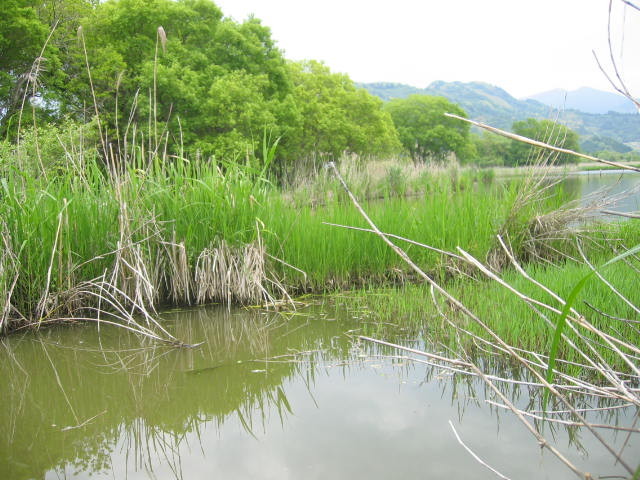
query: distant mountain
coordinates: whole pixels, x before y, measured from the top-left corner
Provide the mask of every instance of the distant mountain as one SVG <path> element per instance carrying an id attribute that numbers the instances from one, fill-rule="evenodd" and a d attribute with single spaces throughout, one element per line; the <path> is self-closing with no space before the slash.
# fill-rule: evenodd
<path id="1" fill-rule="evenodd" d="M 638 113 L 635 105 L 628 99 L 622 95 L 586 87 L 583 87 L 576 90 L 569 91 L 561 89 L 556 89 L 533 95 L 526 98 L 536 100 L 546 105 L 559 110 L 571 109 L 587 113 L 598 114 L 605 114 L 610 112 L 625 113 Z"/>
<path id="2" fill-rule="evenodd" d="M 551 109 L 543 104 L 534 100 L 518 100 L 501 88 L 482 82 L 451 82 L 437 81 L 422 89 L 396 83 L 377 83 L 361 84 L 360 86 L 384 100 L 389 100 L 395 98 L 405 98 L 412 94 L 417 94 L 442 96 L 462 107 L 472 119 L 482 122 L 486 122 L 499 128 L 510 128 L 514 121 L 530 117 L 543 118 L 550 117 Z"/>
<path id="3" fill-rule="evenodd" d="M 418 94 L 442 96 L 459 105 L 466 111 L 470 118 L 503 129 L 510 129 L 514 121 L 522 120 L 530 117 L 542 119 L 555 119 L 571 128 L 581 135 L 583 150 L 592 152 L 607 149 L 613 149 L 620 152 L 625 152 L 640 142 L 640 115 L 628 113 L 607 113 L 603 114 L 589 113 L 570 109 L 558 110 L 537 100 L 530 98 L 522 100 L 517 99 L 499 87 L 480 82 L 449 82 L 437 81 L 422 89 L 398 83 L 372 83 L 359 85 L 384 100 L 396 98 L 405 98 L 412 94 Z"/>

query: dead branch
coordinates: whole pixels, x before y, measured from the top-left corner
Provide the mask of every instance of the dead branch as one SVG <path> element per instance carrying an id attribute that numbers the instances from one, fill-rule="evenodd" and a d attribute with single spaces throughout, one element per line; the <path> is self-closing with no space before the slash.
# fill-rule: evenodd
<path id="1" fill-rule="evenodd" d="M 463 121 L 508 138 L 559 153 L 569 154 L 596 162 L 606 164 L 621 169 L 640 172 L 640 168 L 606 160 L 567 149 L 536 140 L 532 140 L 532 139 L 490 126 L 486 124 L 472 120 L 454 114 L 444 113 L 445 116 Z"/>

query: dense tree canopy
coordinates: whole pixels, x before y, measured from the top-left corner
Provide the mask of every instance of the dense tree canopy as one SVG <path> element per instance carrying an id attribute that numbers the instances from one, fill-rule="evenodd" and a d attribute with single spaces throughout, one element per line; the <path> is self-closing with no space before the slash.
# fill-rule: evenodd
<path id="1" fill-rule="evenodd" d="M 382 108 L 383 102 L 362 89 L 356 87 L 349 77 L 343 74 L 331 73 L 328 67 L 318 62 L 310 61 L 288 64 L 293 85 L 293 98 L 295 113 L 299 120 L 293 123 L 284 138 L 288 156 L 292 158 L 298 158 L 310 154 L 327 155 L 334 158 L 346 151 L 367 155 L 377 154 L 382 155 L 391 153 L 401 148 L 391 117 Z"/>
<path id="2" fill-rule="evenodd" d="M 481 134 L 472 134 L 472 141 L 474 142 L 476 155 L 473 162 L 483 166 L 503 166 L 510 153 L 512 139 L 511 141 L 505 137 L 489 132 L 485 131 Z"/>
<path id="3" fill-rule="evenodd" d="M 443 160 L 450 154 L 455 153 L 462 161 L 469 156 L 473 147 L 469 137 L 470 128 L 467 123 L 447 117 L 443 114 L 451 113 L 466 117 L 466 113 L 458 106 L 441 97 L 414 94 L 404 99 L 393 99 L 387 103 L 386 109 L 391 115 L 399 134 L 401 142 L 414 160 L 419 161 L 424 161 L 428 159 Z"/>
<path id="4" fill-rule="evenodd" d="M 205 157 L 213 154 L 228 155 L 230 149 L 242 150 L 250 146 L 252 137 L 260 138 L 263 129 L 275 126 L 275 116 L 271 109 L 273 103 L 288 94 L 289 86 L 285 60 L 271 39 L 269 29 L 252 18 L 240 24 L 225 18 L 215 4 L 207 0 L 110 0 L 99 6 L 93 15 L 84 22 L 81 38 L 82 48 L 76 50 L 76 71 L 70 86 L 75 95 L 65 107 L 71 112 L 78 112 L 91 95 L 91 85 L 97 93 L 98 109 L 113 129 L 117 123 L 122 129 L 130 118 L 137 122 L 146 122 L 149 117 L 154 125 L 161 124 L 162 128 L 154 127 L 153 135 L 164 128 L 175 135 L 180 129 L 184 145 L 192 152 L 196 150 Z M 85 44 L 92 82 L 83 61 Z"/>
<path id="5" fill-rule="evenodd" d="M 102 134 L 116 153 L 122 147 L 124 136 L 134 133 L 148 145 L 167 145 L 169 149 L 206 159 L 212 157 L 231 159 L 260 150 L 265 132 L 272 138 L 280 138 L 279 159 L 287 165 L 319 154 L 336 158 L 345 151 L 366 155 L 383 155 L 401 149 L 395 128 L 381 101 L 355 85 L 346 75 L 334 73 L 318 62 L 288 63 L 272 39 L 270 30 L 252 16 L 240 24 L 229 18 L 210 0 L 31 0 L 7 0 L 0 27 L 0 131 L 11 138 L 17 131 L 8 129 L 20 108 L 20 101 L 36 95 L 41 99 L 31 110 L 49 122 L 87 121 L 98 115 Z M 29 71 L 46 42 L 47 47 L 37 81 L 30 81 Z"/>
<path id="6" fill-rule="evenodd" d="M 580 151 L 579 140 L 579 135 L 568 127 L 551 120 L 539 120 L 532 118 L 526 120 L 514 122 L 512 127 L 512 131 L 517 134 L 531 139 L 545 142 L 556 146 L 575 151 Z M 525 143 L 514 141 L 512 143 L 504 164 L 510 166 L 517 165 L 532 164 L 539 160 L 540 156 L 547 157 L 554 154 L 546 150 L 529 145 Z M 558 163 L 573 163 L 578 161 L 577 157 L 566 154 L 560 154 L 555 161 Z"/>

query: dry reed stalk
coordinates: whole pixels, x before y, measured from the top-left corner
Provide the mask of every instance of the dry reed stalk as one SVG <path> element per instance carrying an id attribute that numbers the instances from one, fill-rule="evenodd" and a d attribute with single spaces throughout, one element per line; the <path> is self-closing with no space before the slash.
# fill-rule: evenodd
<path id="1" fill-rule="evenodd" d="M 512 265 L 521 276 L 557 301 L 564 306 L 565 300 L 545 286 L 531 278 L 516 260 L 513 255 L 500 236 L 497 237 L 506 254 L 510 260 Z M 589 346 L 592 354 L 599 360 L 596 364 L 590 356 L 577 347 L 575 343 L 570 338 L 563 334 L 562 338 L 568 345 L 583 357 L 594 371 L 602 372 L 602 366 L 606 366 L 606 362 L 600 356 L 599 352 Z M 568 326 L 578 338 L 584 339 L 576 329 L 572 323 Z M 582 317 L 573 307 L 570 312 L 577 321 Z M 528 302 L 529 298 L 516 291 L 514 293 L 524 300 L 533 305 L 534 301 Z M 554 326 L 549 319 L 536 310 L 537 313 L 552 327 Z M 543 305 L 548 309 L 555 313 L 559 313 L 558 309 L 553 308 L 547 305 Z M 488 276 L 494 279 L 500 283 L 504 283 L 501 280 L 494 278 L 493 274 L 489 271 Z M 504 285 L 508 290 L 513 288 L 508 285 Z M 478 268 L 483 269 L 482 264 Z M 581 365 L 581 369 L 587 366 Z M 609 366 L 608 370 L 612 370 Z M 544 368 L 547 368 L 545 363 Z"/>
<path id="2" fill-rule="evenodd" d="M 403 237 L 394 234 L 388 233 L 383 233 L 384 236 L 395 239 L 433 251 L 441 254 L 448 257 L 460 260 L 465 260 L 460 256 L 455 254 L 438 248 Z M 376 233 L 374 230 L 344 225 L 327 222 L 321 222 L 325 225 L 359 231 L 370 233 Z"/>
<path id="3" fill-rule="evenodd" d="M 168 292 L 170 301 L 174 304 L 189 304 L 192 298 L 193 282 L 187 253 L 184 242 L 177 242 L 175 238 L 175 232 L 173 232 L 173 237 L 171 242 L 160 242 L 164 248 L 164 254 L 163 256 L 166 260 L 160 267 L 162 274 L 164 286 Z"/>
<path id="4" fill-rule="evenodd" d="M 203 303 L 221 301 L 229 305 L 233 303 L 252 304 L 271 299 L 267 289 L 263 286 L 267 281 L 264 246 L 259 243 L 246 245 L 242 247 L 231 247 L 224 241 L 220 241 L 217 247 L 211 247 L 202 251 L 197 260 L 194 274 L 196 290 L 195 297 L 197 303 Z"/>
<path id="5" fill-rule="evenodd" d="M 19 277 L 19 270 L 18 259 L 14 252 L 10 234 L 5 223 L 3 221 L 0 225 L 0 235 L 3 247 L 0 251 L 0 336 L 9 330 L 12 317 L 11 314 L 14 309 L 12 305 L 12 296 Z"/>
<path id="6" fill-rule="evenodd" d="M 592 232 L 587 225 L 588 220 L 596 217 L 601 210 L 616 203 L 631 192 L 610 196 L 605 191 L 595 192 L 585 199 L 572 201 L 553 211 L 535 215 L 524 224 L 519 219 L 521 210 L 527 211 L 535 208 L 543 202 L 553 188 L 560 182 L 559 178 L 553 179 L 549 178 L 549 171 L 553 165 L 548 159 L 541 156 L 532 167 L 524 180 L 524 185 L 519 191 L 508 216 L 497 233 L 509 243 L 517 243 L 520 260 L 528 261 L 539 261 L 550 263 L 557 259 L 571 258 L 569 254 L 554 245 L 567 245 L 577 238 L 582 238 L 590 241 Z M 487 253 L 487 264 L 498 272 L 511 263 L 502 246 L 497 244 Z"/>
<path id="7" fill-rule="evenodd" d="M 566 336 L 562 336 L 564 340 L 594 368 L 606 382 L 616 389 L 621 397 L 640 406 L 640 399 L 629 392 L 625 384 L 602 357 L 596 348 L 586 341 L 586 346 L 597 361 L 593 360 L 591 356 L 582 350 Z M 572 325 L 580 326 L 595 334 L 607 343 L 608 347 L 614 350 L 636 375 L 640 379 L 640 372 L 627 355 L 620 351 L 614 343 L 621 343 L 628 348 L 635 348 L 618 339 L 612 338 L 592 325 L 575 309 L 571 309 L 571 315 L 567 317 L 568 323 L 573 332 L 577 334 L 579 338 L 584 339 Z M 501 279 L 476 259 L 458 247 L 465 258 L 491 279 L 504 286 L 523 300 L 531 304 L 544 307 L 559 315 L 559 310 L 522 294 Z M 556 295 L 555 296 L 564 305 L 564 301 Z"/>
<path id="8" fill-rule="evenodd" d="M 601 210 L 601 212 L 600 213 L 608 215 L 618 216 L 635 219 L 640 219 L 640 215 L 638 214 L 629 213 L 623 212 L 619 212 L 607 210 Z"/>
<path id="9" fill-rule="evenodd" d="M 455 428 L 451 420 L 449 420 L 449 424 L 457 440 L 464 449 L 479 463 L 483 466 L 491 471 L 500 478 L 504 480 L 511 480 L 489 465 L 484 461 L 476 454 L 463 442 Z"/>
<path id="10" fill-rule="evenodd" d="M 472 120 L 453 114 L 445 113 L 445 116 L 463 121 L 492 132 L 505 137 L 561 154 L 568 154 L 596 162 L 616 167 L 617 168 L 631 171 L 640 172 L 640 168 L 606 160 L 577 152 L 572 150 L 559 147 L 540 141 L 534 140 L 493 127 L 483 123 Z"/>
<path id="11" fill-rule="evenodd" d="M 120 200 L 119 226 L 120 238 L 118 242 L 112 269 L 108 284 L 125 293 L 127 297 L 132 299 L 135 304 L 148 306 L 152 310 L 157 300 L 157 284 L 150 272 L 155 272 L 143 254 L 142 245 L 148 241 L 148 237 L 140 241 L 133 241 L 133 235 L 146 226 L 144 224 L 138 229 L 132 229 L 132 221 L 129 215 L 127 203 Z"/>
<path id="12" fill-rule="evenodd" d="M 196 298 L 196 302 L 201 304 L 219 299 L 220 297 L 225 298 L 224 288 L 227 283 L 225 278 L 219 278 L 227 274 L 227 266 L 225 262 L 225 258 L 221 253 L 221 248 L 206 248 L 199 255 L 196 263 L 195 272 Z"/>
<path id="13" fill-rule="evenodd" d="M 14 92 L 14 97 L 18 95 L 24 83 L 24 89 L 18 117 L 17 138 L 17 144 L 20 145 L 20 136 L 22 121 L 22 117 L 26 103 L 27 97 L 37 97 L 40 84 L 39 78 L 41 73 L 46 70 L 44 66 L 46 62 L 45 51 L 59 23 L 57 20 L 51 28 L 38 56 L 33 62 L 29 72 L 20 76 L 18 83 Z M 35 144 L 36 150 L 36 154 L 41 174 L 47 179 L 47 173 L 43 165 L 40 150 L 39 143 L 37 139 L 37 129 L 35 108 L 32 104 L 32 109 L 34 112 L 33 118 L 34 132 L 36 135 L 36 140 Z M 16 98 L 10 103 L 15 105 Z M 19 155 L 19 159 L 23 157 Z M 23 165 L 20 165 L 21 170 Z"/>
<path id="14" fill-rule="evenodd" d="M 106 281 L 101 277 L 90 281 L 82 282 L 67 293 L 70 298 L 76 297 L 76 304 L 83 305 L 67 317 L 60 317 L 55 319 L 56 322 L 70 322 L 83 321 L 101 323 L 120 327 L 154 340 L 177 345 L 185 345 L 180 342 L 163 327 L 146 308 L 145 304 L 139 304 L 116 286 Z"/>
<path id="15" fill-rule="evenodd" d="M 396 245 L 383 233 L 379 229 L 362 208 L 333 163 L 328 165 L 333 170 L 354 205 L 376 234 L 420 276 L 429 284 L 434 296 L 436 292 L 444 297 L 451 306 L 480 326 L 503 351 L 525 368 L 537 381 L 548 392 L 569 410 L 574 418 L 591 433 L 610 454 L 633 476 L 634 470 L 597 431 L 576 408 L 570 398 L 562 394 L 557 385 L 549 383 L 546 379 L 544 373 L 534 366 L 516 350 L 499 336 L 483 321 L 456 298 L 449 293 L 417 266 L 405 252 Z M 590 478 L 589 474 L 579 470 L 542 436 L 518 411 L 509 400 L 495 385 L 480 368 L 470 362 L 465 363 L 495 392 L 544 448 L 548 449 L 571 470 L 582 478 Z M 619 382 L 616 375 L 605 369 L 600 369 L 601 373 L 610 379 L 616 391 L 612 394 L 610 398 L 620 398 L 625 397 L 625 401 L 633 401 L 633 393 Z M 461 254 L 485 273 L 495 276 L 491 271 L 458 247 Z M 393 346 L 394 345 L 365 337 L 360 337 L 366 340 Z M 394 346 L 404 349 L 404 347 Z"/>
<path id="16" fill-rule="evenodd" d="M 58 243 L 60 236 L 60 232 L 62 224 L 62 211 L 58 215 L 58 224 L 53 245 L 46 277 L 45 287 L 40 300 L 36 308 L 36 317 L 39 319 L 43 319 L 50 314 L 49 309 L 51 306 L 52 300 L 49 289 L 50 287 L 52 271 L 55 255 L 58 247 Z"/>
<path id="17" fill-rule="evenodd" d="M 592 52 L 598 67 L 613 88 L 632 102 L 640 112 L 640 102 L 632 95 L 625 82 L 622 76 L 616 60 L 616 56 L 613 49 L 611 24 L 613 0 L 610 0 L 608 8 L 607 33 L 608 47 L 608 52 L 611 65 L 615 75 L 616 80 L 613 79 L 602 65 L 595 51 Z M 628 0 L 621 0 L 623 4 L 627 5 L 635 9 L 640 11 L 640 8 Z"/>
<path id="18" fill-rule="evenodd" d="M 547 415 L 537 415 L 531 412 L 519 409 L 519 411 L 523 416 L 547 422 L 560 424 L 573 427 L 582 427 L 582 423 L 567 420 L 551 418 Z M 635 433 L 640 433 L 640 429 L 616 426 L 607 424 L 590 424 L 595 428 Z M 484 400 L 489 404 L 498 408 L 509 409 L 507 405 L 500 404 L 491 400 Z M 593 409 L 589 410 L 593 412 Z"/>
<path id="19" fill-rule="evenodd" d="M 82 46 L 87 74 L 89 80 L 90 90 L 92 95 L 93 103 L 97 125 L 105 159 L 109 159 L 109 150 L 107 147 L 108 142 L 102 126 L 95 88 L 94 87 L 88 55 L 84 34 L 83 27 L 79 26 L 77 30 L 77 36 Z"/>

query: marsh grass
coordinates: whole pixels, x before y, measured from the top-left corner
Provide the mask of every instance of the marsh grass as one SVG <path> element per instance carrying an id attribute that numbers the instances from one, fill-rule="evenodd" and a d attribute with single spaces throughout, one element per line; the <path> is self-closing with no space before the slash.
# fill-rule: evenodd
<path id="1" fill-rule="evenodd" d="M 349 288 L 355 284 L 364 285 L 369 280 L 386 280 L 392 283 L 412 280 L 413 275 L 406 266 L 373 235 L 334 226 L 339 225 L 364 228 L 366 224 L 344 196 L 333 192 L 342 189 L 333 179 L 329 184 L 324 172 L 316 179 L 325 190 L 325 197 L 321 204 L 312 199 L 305 203 L 293 200 L 287 191 L 284 196 L 271 200 L 270 209 L 262 218 L 268 229 L 265 238 L 269 251 L 306 272 L 306 282 L 312 289 L 327 284 L 327 280 L 336 287 Z M 412 180 L 412 189 L 420 194 L 404 197 L 390 194 L 374 197 L 364 201 L 367 209 L 383 231 L 430 245 L 440 250 L 452 250 L 458 245 L 467 245 L 474 254 L 484 258 L 491 249 L 498 229 L 505 224 L 520 190 L 520 181 L 488 185 L 478 179 L 475 172 L 455 169 L 424 170 Z M 422 267 L 436 275 L 447 275 L 447 268 L 452 266 L 449 258 L 439 253 L 409 245 L 408 249 Z M 562 196 L 550 195 L 543 200 L 522 207 L 518 210 L 522 218 L 530 218 L 557 208 L 566 199 Z M 363 182 L 359 173 L 354 190 L 364 199 L 374 189 L 386 187 L 387 179 L 383 176 L 380 184 Z M 296 272 L 285 272 L 289 278 L 295 279 Z M 309 181 L 311 191 L 320 191 Z"/>
<path id="2" fill-rule="evenodd" d="M 572 208 L 533 217 L 520 216 L 524 206 L 535 204 L 544 196 L 536 178 L 521 190 L 496 239 L 505 259 L 489 254 L 491 263 L 481 260 L 459 245 L 449 256 L 465 262 L 486 280 L 480 280 L 468 275 L 477 285 L 465 280 L 457 290 L 455 284 L 442 282 L 425 271 L 396 242 L 397 238 L 384 234 L 352 193 L 335 166 L 333 170 L 356 209 L 379 239 L 422 279 L 427 287 L 415 301 L 420 315 L 433 312 L 430 321 L 449 334 L 441 343 L 447 355 L 411 348 L 362 335 L 360 340 L 396 348 L 416 356 L 416 361 L 439 365 L 445 370 L 479 377 L 501 402 L 489 402 L 504 408 L 516 416 L 538 442 L 580 478 L 591 478 L 591 474 L 582 471 L 545 437 L 540 424 L 529 422 L 531 404 L 524 409 L 517 408 L 498 385 L 513 381 L 506 376 L 490 376 L 483 361 L 474 352 L 503 358 L 531 374 L 530 386 L 539 393 L 542 416 L 533 416 L 546 425 L 550 399 L 572 418 L 572 424 L 589 432 L 613 458 L 635 479 L 640 473 L 636 456 L 628 459 L 624 456 L 631 433 L 622 449 L 615 448 L 597 430 L 603 426 L 593 424 L 577 406 L 581 399 L 592 402 L 603 398 L 611 401 L 607 408 L 631 408 L 636 414 L 639 405 L 640 360 L 637 289 L 630 280 L 637 276 L 639 243 L 610 242 L 595 259 L 570 224 L 578 220 Z M 574 241 L 578 261 L 552 245 L 558 242 Z M 537 266 L 531 260 L 548 262 L 547 269 L 556 269 L 549 274 L 526 270 Z M 560 153 L 561 149 L 527 139 L 518 139 Z M 407 312 L 405 296 L 395 310 Z M 581 295 L 601 304 L 597 307 L 584 300 Z M 613 282 L 604 275 L 604 270 L 614 278 Z M 636 237 L 638 228 L 636 223 L 632 228 Z M 554 255 L 547 259 L 549 246 Z M 536 245 L 542 239 L 543 250 Z M 590 282 L 598 282 L 594 291 Z"/>
<path id="3" fill-rule="evenodd" d="M 392 323 L 424 334 L 453 348 L 459 348 L 458 341 L 463 340 L 465 350 L 471 351 L 477 347 L 472 336 L 462 337 L 456 336 L 449 323 L 443 320 L 439 312 L 443 311 L 450 320 L 474 335 L 481 336 L 484 332 L 479 326 L 470 321 L 451 304 L 444 302 L 437 307 L 432 300 L 426 284 L 407 284 L 397 288 L 389 289 L 373 288 L 363 292 L 354 291 L 346 305 L 356 311 L 361 310 L 369 312 L 373 324 Z M 460 278 L 448 284 L 449 292 L 487 322 L 492 330 L 508 343 L 530 351 L 548 352 L 553 338 L 554 323 L 545 321 L 527 302 L 496 282 L 478 281 Z M 577 304 L 581 310 L 588 312 L 591 322 L 601 330 L 636 344 L 640 341 L 640 329 L 636 319 L 638 314 L 633 308 L 618 299 L 604 283 L 594 281 L 588 283 L 578 298 Z M 576 262 L 568 261 L 561 265 L 533 264 L 525 269 L 531 277 L 566 299 L 578 280 L 590 272 L 589 266 Z M 500 278 L 528 297 L 560 309 L 562 304 L 514 271 L 508 270 Z M 628 282 L 629 266 L 620 264 L 606 270 L 606 278 L 634 304 L 640 303 L 640 295 L 632 282 Z M 579 355 L 565 344 L 560 354 L 565 361 L 580 361 Z M 625 368 L 615 352 L 607 352 L 604 357 L 616 368 Z M 587 334 L 586 338 L 593 342 L 598 341 L 595 335 Z M 553 319 L 552 313 L 547 311 L 547 317 Z"/>
<path id="4" fill-rule="evenodd" d="M 139 115 L 137 93 L 130 112 L 112 112 L 123 121 L 111 126 L 102 119 L 81 28 L 77 34 L 84 51 L 94 117 L 82 126 L 68 120 L 59 127 L 35 124 L 20 131 L 17 145 L 2 144 L 0 161 L 2 237 L 5 248 L 0 259 L 0 333 L 21 326 L 43 325 L 61 319 L 85 318 L 89 315 L 120 315 L 130 325 L 136 312 L 144 319 L 142 327 L 152 328 L 153 313 L 162 305 L 217 302 L 245 304 L 271 302 L 290 291 L 326 291 L 358 285 L 412 282 L 410 270 L 372 236 L 330 226 L 326 223 L 363 226 L 336 179 L 326 170 L 321 152 L 316 163 L 277 179 L 271 177 L 279 140 L 263 131 L 262 147 L 230 159 L 185 158 L 179 132 L 167 132 L 168 119 L 157 118 L 157 58 L 166 38 L 161 26 L 157 30 L 153 83 L 147 94 L 149 106 L 145 127 L 134 122 Z M 518 189 L 517 181 L 503 187 L 494 184 L 492 175 L 449 164 L 418 165 L 398 160 L 373 162 L 347 154 L 340 162 L 341 170 L 360 197 L 369 199 L 368 207 L 384 230 L 447 250 L 463 244 L 475 255 L 485 257 L 492 247 L 492 237 L 512 212 Z M 421 267 L 433 272 L 459 269 L 438 252 L 413 248 Z M 531 203 L 518 209 L 519 218 L 531 218 L 557 207 L 556 197 L 546 202 Z"/>
<path id="5" fill-rule="evenodd" d="M 10 328 L 9 316 L 23 323 L 41 322 L 54 317 L 71 316 L 80 306 L 64 302 L 63 298 L 79 299 L 77 295 L 65 295 L 82 282 L 98 279 L 111 285 L 134 305 L 152 308 L 165 302 L 187 303 L 196 298 L 211 302 L 215 296 L 195 292 L 194 261 L 206 251 L 224 252 L 227 264 L 213 263 L 208 266 L 214 269 L 226 268 L 246 273 L 253 283 L 264 281 L 264 262 L 247 247 L 257 239 L 254 210 L 264 192 L 246 175 L 231 171 L 223 172 L 216 167 L 194 166 L 185 161 L 156 162 L 143 170 L 134 164 L 117 173 L 110 172 L 95 160 L 84 161 L 81 176 L 71 167 L 49 180 L 43 177 L 6 171 L 3 180 L 4 189 L 0 206 L 5 224 L 3 235 L 5 246 L 1 264 L 3 327 Z M 253 290 L 236 277 L 229 279 L 228 285 L 240 285 L 240 290 L 231 294 L 230 288 L 216 296 L 244 302 L 261 300 L 254 285 Z M 239 250 L 225 249 L 222 239 L 246 246 Z M 212 288 L 200 282 L 199 289 Z M 231 273 L 216 272 L 220 277 Z M 199 280 L 204 278 L 200 267 Z"/>
<path id="6" fill-rule="evenodd" d="M 326 291 L 366 284 L 400 284 L 414 279 L 406 267 L 373 236 L 331 226 L 327 223 L 355 226 L 365 226 L 324 170 L 306 183 L 311 192 L 324 192 L 321 203 L 309 194 L 304 202 L 299 190 L 277 188 L 258 159 L 241 162 L 190 161 L 181 157 L 159 156 L 139 145 L 129 144 L 127 163 L 103 164 L 99 156 L 87 152 L 86 146 L 64 146 L 59 170 L 46 177 L 30 171 L 16 171 L 5 156 L 0 213 L 5 222 L 0 277 L 3 318 L 2 329 L 41 324 L 56 318 L 84 317 L 82 296 L 72 292 L 79 285 L 111 285 L 110 296 L 120 295 L 120 303 L 150 312 L 163 305 L 218 302 L 246 304 L 268 302 L 289 292 Z M 395 166 L 358 166 L 352 157 L 345 159 L 345 171 L 359 180 L 358 187 L 363 195 L 373 195 L 367 205 L 384 230 L 447 250 L 463 243 L 475 255 L 483 257 L 491 250 L 495 233 L 508 217 L 519 190 L 518 182 L 485 184 L 475 172 L 456 168 L 440 169 Z M 446 258 L 436 252 L 411 247 L 422 267 L 434 273 L 451 266 Z M 389 190 L 389 176 L 367 176 L 367 168 L 398 172 L 417 196 L 401 197 L 397 186 Z M 520 213 L 523 217 L 555 208 L 563 199 L 552 196 Z M 92 306 L 99 295 L 83 296 Z"/>

